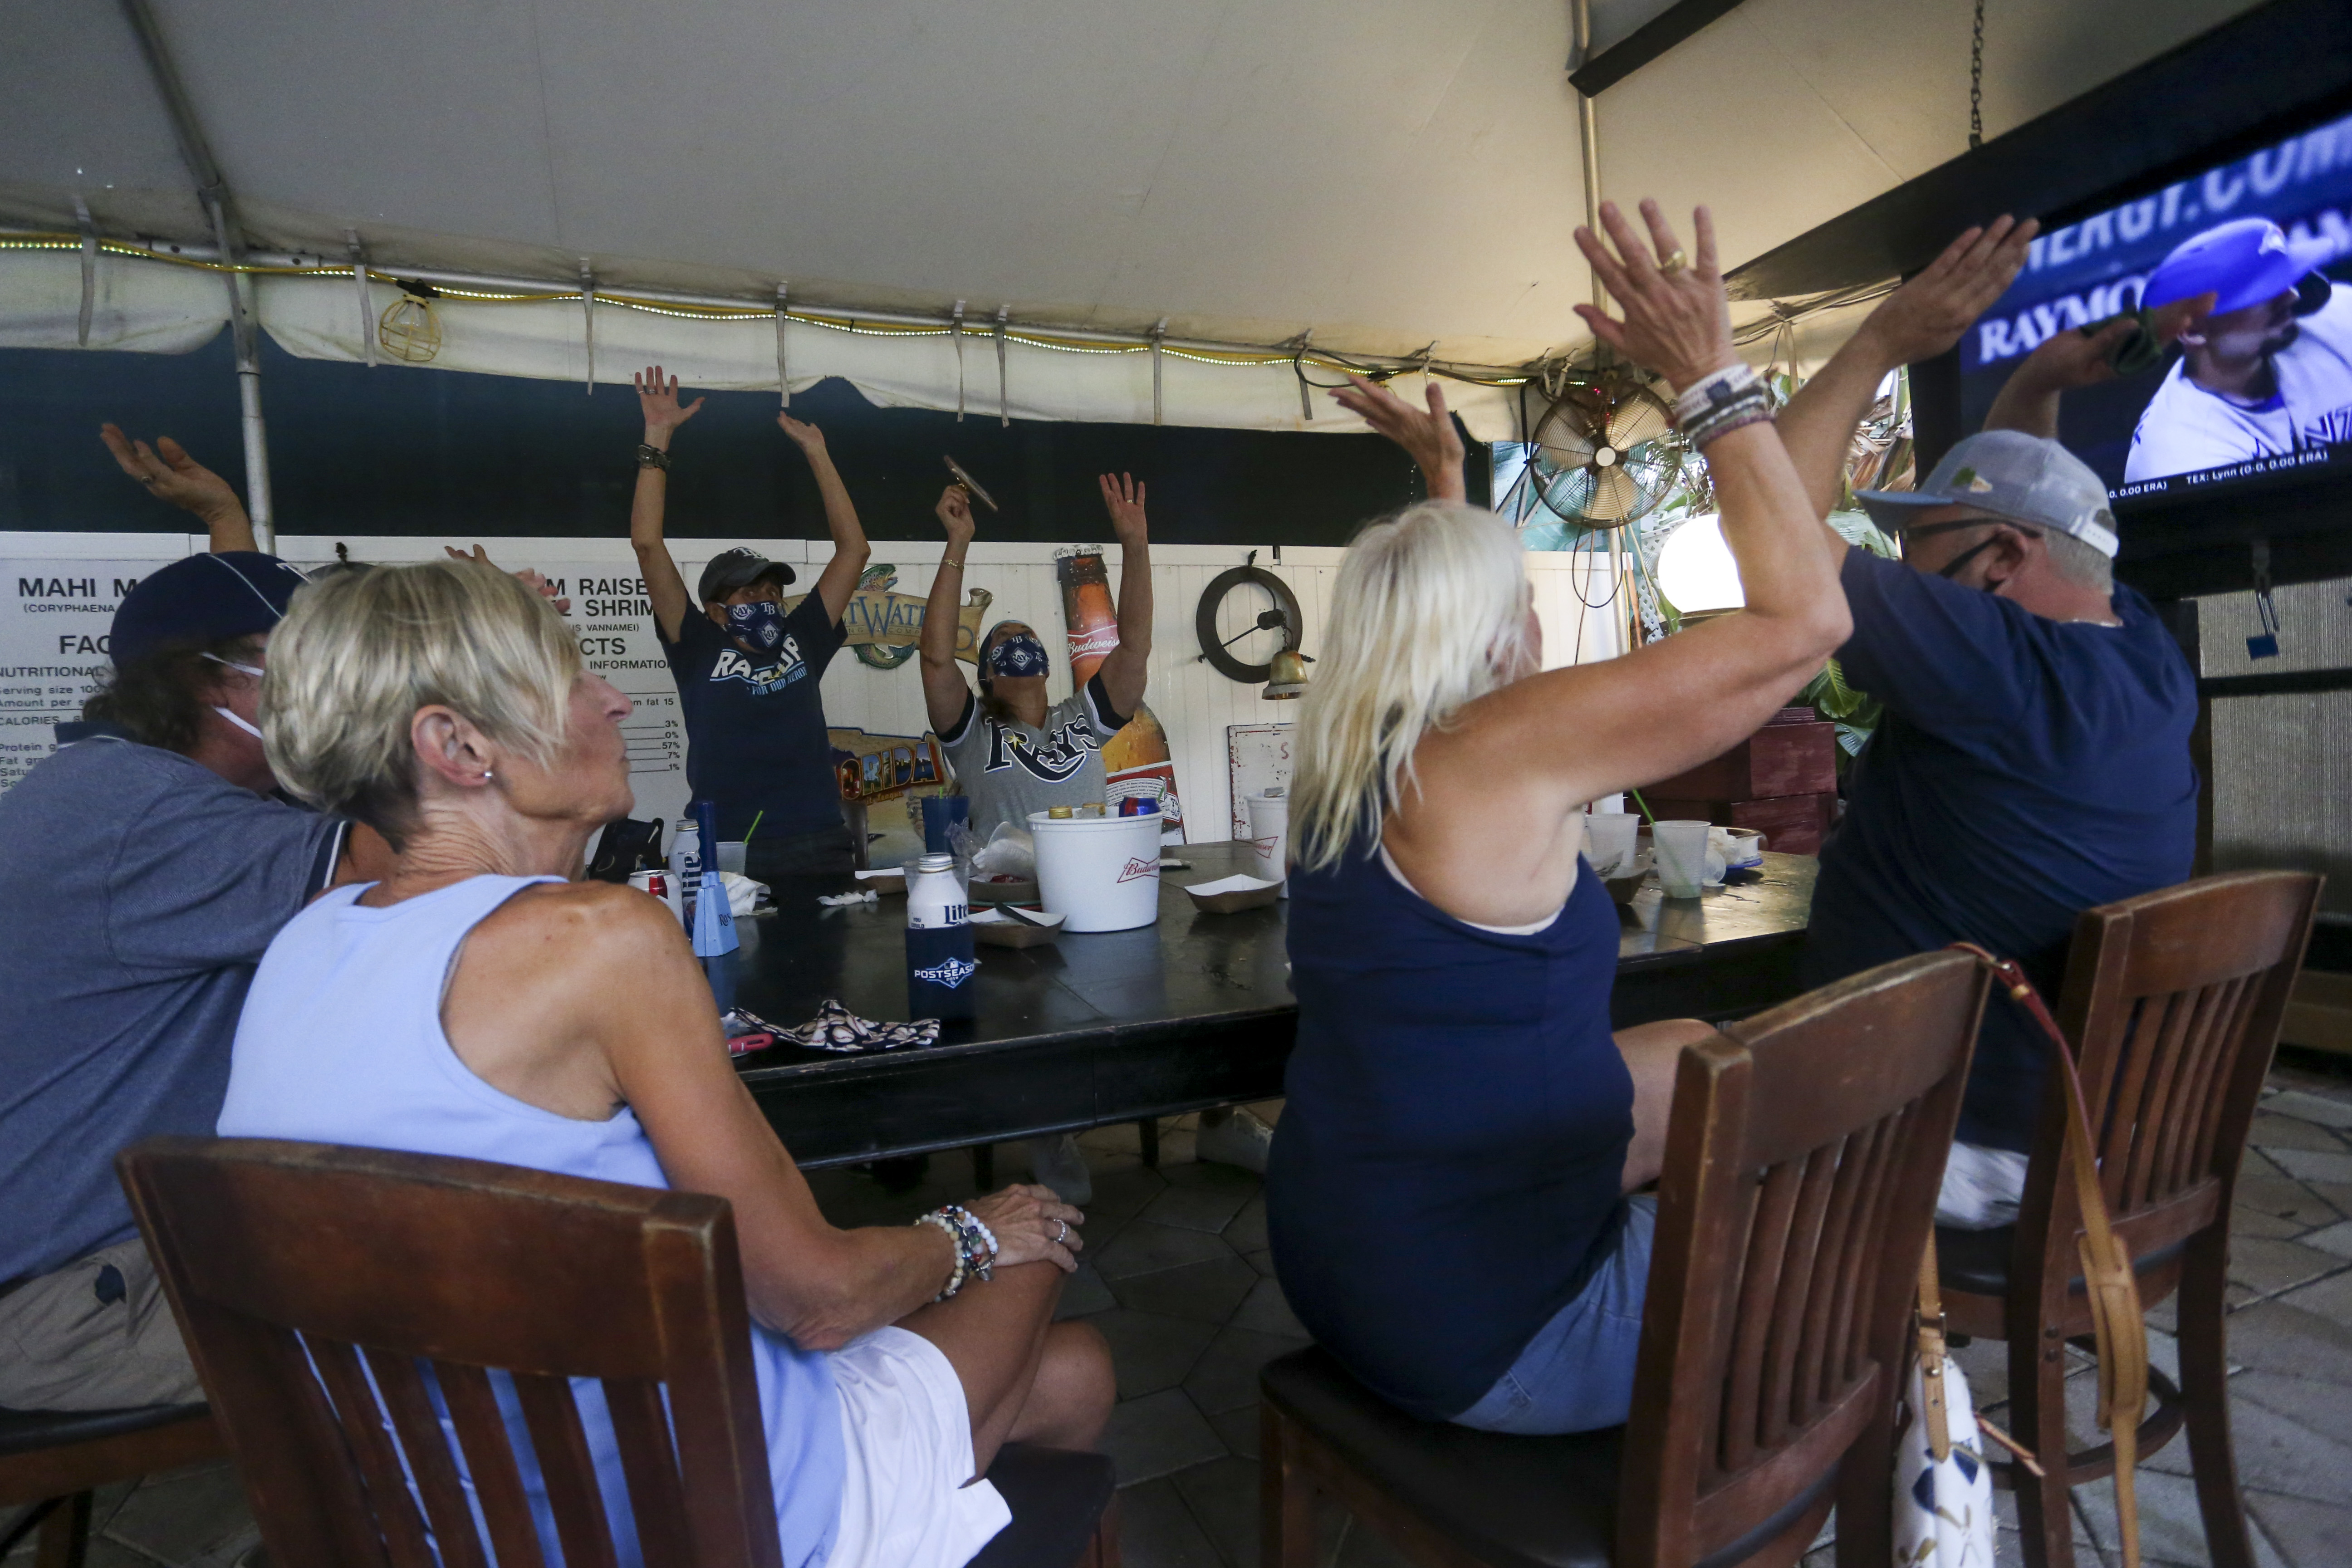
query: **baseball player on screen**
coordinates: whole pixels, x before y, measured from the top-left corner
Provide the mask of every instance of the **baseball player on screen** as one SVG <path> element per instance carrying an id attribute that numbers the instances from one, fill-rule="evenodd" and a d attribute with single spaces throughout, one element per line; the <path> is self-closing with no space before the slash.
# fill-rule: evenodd
<path id="1" fill-rule="evenodd" d="M 2250 216 L 2209 228 L 2176 247 L 2152 272 L 2140 298 L 2143 308 L 2155 308 L 2209 292 L 2217 296 L 2213 309 L 2192 320 L 2179 340 L 2184 353 L 2166 375 L 2137 423 L 2125 468 L 2126 483 L 2202 470 L 2352 440 L 2352 284 L 2332 283 L 2316 270 L 2336 253 L 2329 240 L 2292 240 L 2269 219 Z"/>

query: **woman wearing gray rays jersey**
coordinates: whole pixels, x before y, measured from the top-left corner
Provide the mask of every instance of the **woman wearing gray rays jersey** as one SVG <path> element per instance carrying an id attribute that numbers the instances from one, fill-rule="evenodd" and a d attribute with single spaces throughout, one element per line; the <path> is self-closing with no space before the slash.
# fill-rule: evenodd
<path id="1" fill-rule="evenodd" d="M 1008 619 L 989 629 L 979 649 L 978 695 L 973 694 L 955 659 L 955 645 L 965 557 L 976 529 L 962 486 L 950 485 L 935 510 L 950 542 L 929 594 L 920 642 L 919 658 L 929 718 L 971 806 L 971 830 L 984 840 L 1001 822 L 1023 826 L 1032 812 L 1106 800 L 1107 780 L 1099 747 L 1125 725 L 1145 696 L 1152 609 L 1144 487 L 1127 476 L 1103 476 L 1098 482 L 1122 555 L 1118 613 L 1119 642 L 1084 687 L 1058 703 L 1049 703 L 1046 689 L 1050 658 L 1042 637 L 1027 624 Z M 1030 1152 L 1034 1175 L 1070 1203 L 1082 1205 L 1091 1198 L 1090 1176 L 1071 1136 L 1032 1139 Z"/>

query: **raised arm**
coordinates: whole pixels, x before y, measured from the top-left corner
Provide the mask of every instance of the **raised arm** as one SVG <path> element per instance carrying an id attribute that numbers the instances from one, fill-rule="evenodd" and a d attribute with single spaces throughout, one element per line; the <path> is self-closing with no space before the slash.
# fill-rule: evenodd
<path id="1" fill-rule="evenodd" d="M 2062 395 L 2112 380 L 2117 376 L 2109 356 L 2121 348 L 2140 325 L 2134 319 L 2115 320 L 2086 337 L 2084 330 L 2055 331 L 2019 363 L 1987 412 L 1984 427 L 2011 429 L 2056 439 Z M 2168 347 L 2193 321 L 2210 310 L 2218 297 L 2210 292 L 2174 302 L 2150 312 L 2147 321 L 2158 348 Z"/>
<path id="2" fill-rule="evenodd" d="M 664 637 L 673 642 L 678 638 L 686 616 L 697 610 L 666 542 L 664 532 L 667 472 L 665 467 L 641 461 L 631 510 L 631 542 L 657 624 Z M 667 377 L 658 364 L 634 378 L 644 420 L 643 445 L 666 455 L 677 429 L 698 412 L 705 400 L 699 397 L 682 408 L 678 404 L 677 377 Z"/>
<path id="3" fill-rule="evenodd" d="M 824 435 L 817 427 L 779 413 L 778 425 L 803 453 L 819 485 L 834 551 L 831 560 L 818 580 L 815 590 L 831 621 L 839 623 L 870 559 L 871 548 L 845 489 L 829 456 Z"/>
<path id="4" fill-rule="evenodd" d="M 1464 501 L 1467 495 L 1464 474 L 1465 447 L 1438 384 L 1431 379 L 1425 386 L 1426 413 L 1414 409 L 1386 386 L 1351 374 L 1351 386 L 1333 390 L 1333 398 L 1405 449 L 1420 468 L 1432 500 Z"/>
<path id="5" fill-rule="evenodd" d="M 1131 717 L 1143 699 L 1147 684 L 1153 616 L 1152 584 L 1145 506 L 1146 488 L 1125 474 L 1114 477 L 1098 475 L 1098 483 L 1122 555 L 1118 618 L 1119 639 L 1118 647 L 1105 658 L 1097 672 L 1107 696 L 1118 715 Z"/>
<path id="6" fill-rule="evenodd" d="M 1712 757 L 1759 728 L 1848 635 L 1851 622 L 1836 574 L 1839 558 L 1772 421 L 1764 419 L 1718 434 L 1704 449 L 1721 512 L 1723 531 L 1742 575 L 1747 608 L 1642 648 L 1623 658 L 1557 670 L 1517 683 L 1485 700 L 1513 718 L 1503 731 L 1526 731 L 1511 747 L 1544 772 L 1563 807 L 1654 781 Z M 1647 245 L 1611 203 L 1601 209 L 1615 249 L 1581 229 L 1578 241 L 1626 316 L 1621 323 L 1591 307 L 1577 308 L 1610 346 L 1685 389 L 1737 362 L 1709 216 L 1696 210 L 1696 259 L 1675 267 L 1676 239 L 1653 202 L 1643 202 Z"/>
<path id="7" fill-rule="evenodd" d="M 1843 497 L 1853 437 L 1889 372 L 1943 354 L 2007 289 L 2023 265 L 2038 224 L 2002 216 L 1988 226 L 1966 230 L 1931 264 L 1884 300 L 1780 414 L 1776 425 L 1819 517 L 1836 508 Z"/>
<path id="8" fill-rule="evenodd" d="M 208 552 L 257 551 L 256 535 L 240 498 L 224 479 L 196 462 L 173 438 L 160 436 L 152 450 L 146 442 L 131 440 L 114 423 L 101 425 L 100 437 L 123 471 L 158 499 L 195 514 L 206 523 Z"/>
<path id="9" fill-rule="evenodd" d="M 965 558 L 976 530 L 967 492 L 960 483 L 948 485 L 935 510 L 948 539 L 947 547 L 930 589 L 919 643 L 919 657 L 928 716 L 933 732 L 945 733 L 961 716 L 971 691 L 955 658 Z"/>

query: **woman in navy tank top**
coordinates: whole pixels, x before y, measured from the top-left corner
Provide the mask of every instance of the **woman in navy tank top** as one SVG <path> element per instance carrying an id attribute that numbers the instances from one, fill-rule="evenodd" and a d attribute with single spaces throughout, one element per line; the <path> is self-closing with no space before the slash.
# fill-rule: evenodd
<path id="1" fill-rule="evenodd" d="M 1736 354 L 1706 211 L 1696 214 L 1697 259 L 1689 263 L 1653 203 L 1643 203 L 1647 238 L 1604 205 L 1613 251 L 1582 229 L 1577 240 L 1626 313 L 1622 322 L 1580 306 L 1601 340 L 1688 393 L 1684 425 L 1702 443 L 1748 607 L 1615 660 L 1547 671 L 1522 553 L 1509 528 L 1463 503 L 1462 447 L 1433 383 L 1426 416 L 1366 382 L 1339 398 L 1415 455 L 1434 499 L 1364 531 L 1348 552 L 1295 744 L 1289 944 L 1301 1014 L 1267 1180 L 1274 1261 L 1292 1306 L 1311 1332 L 1371 1389 L 1414 1414 L 1496 1431 L 1557 1434 L 1624 1420 L 1640 1330 L 1654 1206 L 1628 1194 L 1658 1175 L 1676 1055 L 1710 1030 L 1687 1019 L 1611 1033 L 1608 1013 L 1619 926 L 1606 890 L 1580 858 L 1583 803 L 1692 767 L 1748 736 L 1818 670 L 1849 629 L 1833 543 Z"/>

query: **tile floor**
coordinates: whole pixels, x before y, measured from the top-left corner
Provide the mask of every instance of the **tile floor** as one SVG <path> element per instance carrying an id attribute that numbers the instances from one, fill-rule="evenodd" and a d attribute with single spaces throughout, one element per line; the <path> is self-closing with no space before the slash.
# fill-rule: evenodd
<path id="1" fill-rule="evenodd" d="M 1084 1136 L 1097 1186 L 1087 1226 L 1087 1262 L 1067 1286 L 1062 1313 L 1094 1321 L 1113 1344 L 1121 1399 L 1105 1438 L 1122 1480 L 1124 1559 L 1130 1568 L 1250 1568 L 1256 1563 L 1256 1368 L 1306 1340 L 1272 1277 L 1257 1179 L 1194 1159 L 1189 1118 L 1166 1123 L 1158 1171 L 1144 1168 L 1134 1127 L 1102 1128 Z M 2352 1559 L 2352 1068 L 2307 1058 L 2275 1071 L 2240 1188 L 2232 1291 L 2233 1411 L 2241 1471 L 2262 1563 L 2290 1568 L 2329 1568 Z M 111 1489 L 99 1499 L 90 1568 L 231 1568 L 257 1538 L 230 1470 L 212 1466 Z M 2145 1555 L 2150 1565 L 2200 1564 L 2206 1558 L 2182 1442 L 2145 1464 L 2138 1482 Z M 972 1191 L 968 1160 L 938 1156 L 918 1190 L 892 1196 L 856 1172 L 817 1173 L 818 1198 L 837 1224 L 893 1223 Z M 1326 1519 L 1324 1568 L 1390 1568 L 1404 1561 L 1374 1533 L 1336 1515 Z M 2110 1483 L 2076 1492 L 2078 1562 L 2118 1563 Z M 2000 1347 L 1986 1344 L 1963 1352 L 1979 1403 L 1998 1422 L 2006 1411 Z M 2155 1359 L 2170 1369 L 2169 1307 L 2151 1312 Z M 999 1150 L 1000 1180 L 1018 1179 L 1025 1162 L 1017 1145 Z M 2005 1496 L 2000 1562 L 2020 1562 Z M 2087 1411 L 2093 1380 L 2087 1369 L 2074 1383 Z M 1808 1559 L 1809 1568 L 1825 1568 L 1832 1554 L 1825 1546 Z M 6 1561 L 9 1568 L 31 1563 L 29 1542 Z"/>

